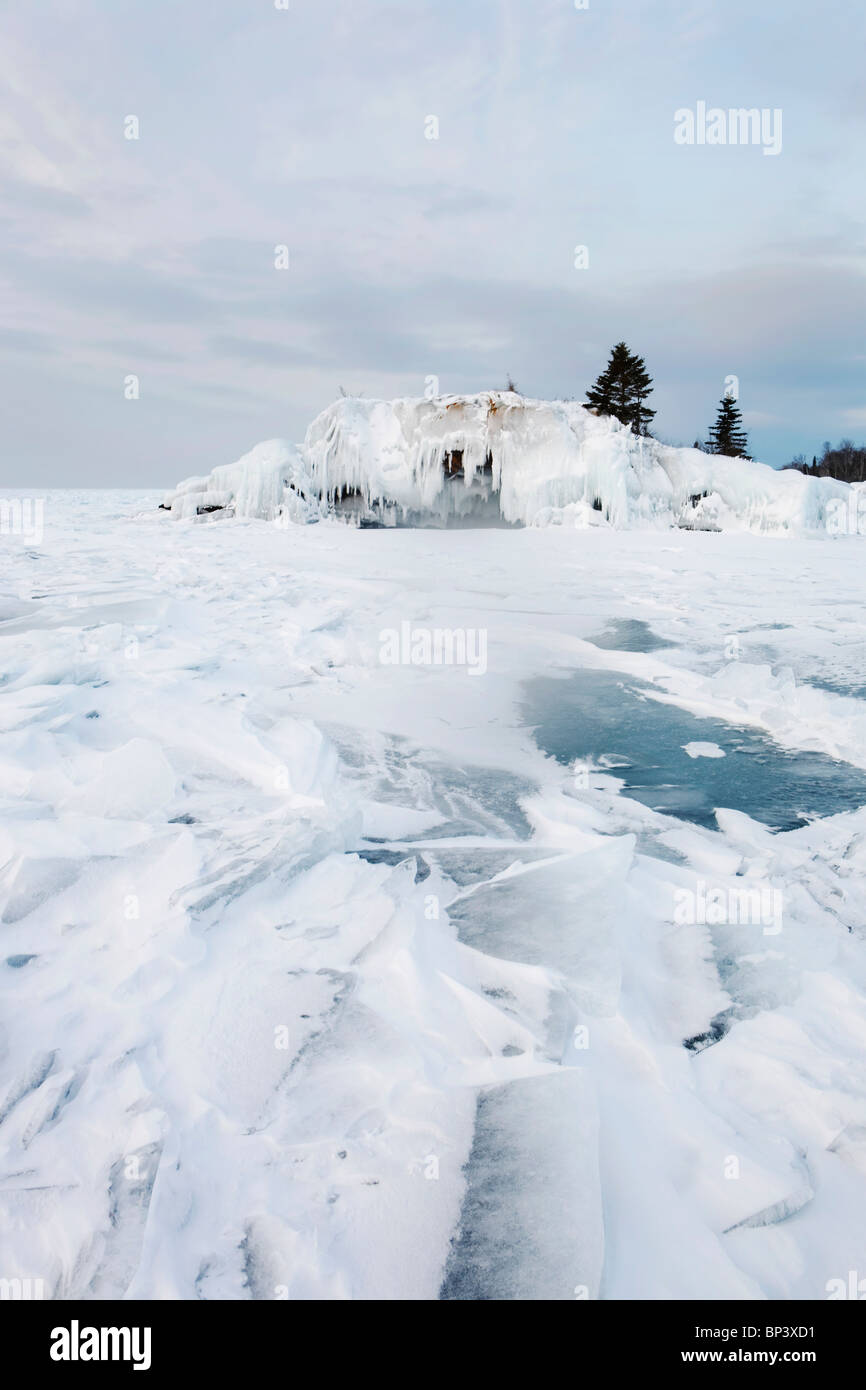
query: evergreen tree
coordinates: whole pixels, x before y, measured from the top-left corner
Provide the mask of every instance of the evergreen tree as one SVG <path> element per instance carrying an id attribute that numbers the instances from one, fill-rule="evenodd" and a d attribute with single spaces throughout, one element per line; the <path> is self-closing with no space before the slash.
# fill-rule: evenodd
<path id="1" fill-rule="evenodd" d="M 604 415 L 611 415 L 630 427 L 637 434 L 646 434 L 648 425 L 656 413 L 644 403 L 652 390 L 652 379 L 646 371 L 644 360 L 631 352 L 623 341 L 612 349 L 608 364 L 595 383 L 586 393 L 586 403 Z"/>
<path id="2" fill-rule="evenodd" d="M 715 424 L 710 429 L 706 449 L 709 453 L 731 457 L 748 459 L 750 456 L 746 452 L 748 440 L 742 425 L 742 415 L 736 402 L 730 395 L 725 395 L 721 399 Z"/>

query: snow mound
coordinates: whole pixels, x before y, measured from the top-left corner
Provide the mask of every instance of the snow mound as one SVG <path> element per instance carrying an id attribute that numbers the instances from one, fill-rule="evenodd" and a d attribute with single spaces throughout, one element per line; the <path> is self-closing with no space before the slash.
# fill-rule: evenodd
<path id="1" fill-rule="evenodd" d="M 362 525 L 556 524 L 759 531 L 840 530 L 839 518 L 849 507 L 852 488 L 841 482 L 662 444 L 636 435 L 612 417 L 600 417 L 578 403 L 531 400 L 508 391 L 473 395 L 381 401 L 343 397 L 313 420 L 299 448 L 277 439 L 258 445 L 235 464 L 218 467 L 206 478 L 190 478 L 165 499 L 163 506 L 181 519 L 223 514 L 303 523 L 333 514 Z"/>

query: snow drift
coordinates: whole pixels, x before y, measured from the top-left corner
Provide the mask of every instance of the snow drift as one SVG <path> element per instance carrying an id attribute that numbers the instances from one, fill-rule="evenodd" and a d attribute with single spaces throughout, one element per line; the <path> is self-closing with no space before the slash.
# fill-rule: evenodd
<path id="1" fill-rule="evenodd" d="M 301 447 L 276 439 L 258 445 L 235 464 L 219 466 L 206 478 L 190 478 L 165 498 L 164 507 L 180 518 L 223 515 L 295 522 L 315 521 L 333 515 L 361 525 L 553 524 L 772 531 L 837 530 L 850 509 L 851 487 L 837 481 L 666 445 L 636 435 L 612 417 L 599 417 L 578 403 L 534 401 L 508 391 L 473 395 L 381 401 L 343 397 L 315 418 Z"/>

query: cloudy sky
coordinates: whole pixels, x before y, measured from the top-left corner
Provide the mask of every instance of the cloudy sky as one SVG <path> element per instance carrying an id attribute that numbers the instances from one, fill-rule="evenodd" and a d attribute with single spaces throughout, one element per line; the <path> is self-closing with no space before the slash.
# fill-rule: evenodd
<path id="1" fill-rule="evenodd" d="M 656 433 L 677 444 L 705 436 L 727 376 L 736 375 L 754 454 L 775 465 L 845 435 L 866 439 L 863 147 L 866 125 L 862 64 L 866 11 L 851 0 L 723 0 L 534 0 L 40 0 L 39 4 L 3 1 L 0 68 L 2 443 L 4 485 L 165 485 L 233 459 L 263 437 L 296 438 L 340 390 L 371 396 L 422 394 L 431 375 L 444 393 L 502 386 L 509 373 L 526 395 L 581 397 L 621 337 L 644 356 L 655 381 Z M 765 156 L 760 145 L 682 145 L 674 142 L 675 110 L 706 105 L 782 110 L 782 153 Z M 588 267 L 575 268 L 575 246 L 588 248 Z M 277 246 L 288 247 L 288 269 L 277 267 Z"/>

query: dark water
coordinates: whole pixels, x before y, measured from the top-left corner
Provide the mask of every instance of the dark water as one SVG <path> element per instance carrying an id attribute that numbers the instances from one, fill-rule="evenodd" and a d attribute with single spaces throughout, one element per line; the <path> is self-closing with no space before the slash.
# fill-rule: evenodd
<path id="1" fill-rule="evenodd" d="M 600 649 L 647 653 L 675 645 L 666 641 L 653 632 L 647 623 L 641 620 L 627 619 L 623 620 L 611 620 L 602 634 L 586 639 Z"/>
<path id="2" fill-rule="evenodd" d="M 822 690 L 849 698 L 866 699 L 866 685 L 837 680 L 818 678 L 806 678 L 803 683 Z"/>
<path id="3" fill-rule="evenodd" d="M 611 671 L 582 670 L 565 679 L 539 678 L 527 684 L 524 714 L 539 747 L 567 766 L 576 760 L 611 761 L 617 765 L 604 769 L 621 780 L 626 794 L 655 810 L 712 828 L 715 808 L 737 809 L 775 829 L 793 829 L 810 819 L 856 809 L 866 803 L 866 773 L 816 752 L 789 752 L 760 732 L 711 718 L 701 718 L 648 697 L 646 684 Z M 726 752 L 725 758 L 688 757 L 681 745 L 693 742 L 715 743 Z"/>

